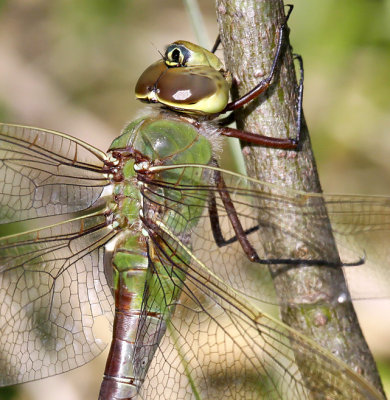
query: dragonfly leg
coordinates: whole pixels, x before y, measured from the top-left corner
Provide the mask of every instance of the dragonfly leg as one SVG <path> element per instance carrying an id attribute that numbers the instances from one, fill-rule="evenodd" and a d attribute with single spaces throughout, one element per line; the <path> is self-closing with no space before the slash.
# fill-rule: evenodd
<path id="1" fill-rule="evenodd" d="M 256 251 L 248 240 L 247 235 L 260 229 L 260 224 L 245 230 L 244 230 L 236 211 L 220 171 L 215 171 L 215 178 L 217 190 L 222 201 L 230 222 L 236 235 L 226 240 L 223 236 L 219 221 L 217 206 L 214 192 L 210 191 L 209 204 L 209 214 L 210 222 L 214 239 L 217 245 L 221 247 L 228 245 L 237 241 L 239 242 L 244 252 L 250 261 L 262 264 L 284 264 L 292 266 L 325 266 L 335 268 L 362 265 L 365 260 L 359 259 L 350 263 L 336 263 L 320 259 L 295 259 L 291 258 L 271 259 L 263 259 L 259 257 Z"/>
<path id="2" fill-rule="evenodd" d="M 283 23 L 279 28 L 279 33 L 278 44 L 269 75 L 265 78 L 257 85 L 250 91 L 240 98 L 229 103 L 222 112 L 232 111 L 240 108 L 252 100 L 256 98 L 267 89 L 270 85 L 273 79 L 278 65 L 281 57 L 284 40 L 284 37 L 287 31 L 287 22 L 291 13 L 293 9 L 293 5 L 288 5 L 289 9 L 286 17 Z"/>
<path id="3" fill-rule="evenodd" d="M 225 183 L 221 174 L 219 171 L 215 171 L 215 178 L 218 191 L 232 226 L 236 234 L 236 236 L 229 241 L 225 241 L 223 237 L 219 222 L 215 198 L 214 193 L 210 198 L 210 205 L 209 212 L 213 235 L 217 244 L 224 245 L 231 243 L 238 240 L 243 250 L 251 262 L 261 262 L 254 248 L 248 240 L 247 234 L 251 232 L 245 232 L 239 219 L 233 203 L 227 190 Z"/>
<path id="4" fill-rule="evenodd" d="M 222 232 L 219 221 L 219 217 L 218 212 L 215 195 L 214 191 L 210 191 L 209 203 L 208 206 L 210 222 L 213 235 L 215 241 L 219 248 L 233 243 L 237 241 L 237 236 L 234 236 L 228 239 L 225 239 Z M 248 235 L 260 229 L 258 225 L 244 231 L 244 235 Z"/>
<path id="5" fill-rule="evenodd" d="M 273 148 L 287 150 L 297 150 L 299 147 L 299 142 L 295 139 L 276 138 L 262 135 L 233 128 L 227 127 L 220 127 L 219 132 L 224 136 L 237 138 L 243 141 L 247 142 L 264 147 L 268 147 Z"/>
<path id="6" fill-rule="evenodd" d="M 292 11 L 293 7 L 291 4 L 284 22 L 279 29 L 279 36 L 278 45 L 271 69 L 271 71 L 267 78 L 263 79 L 259 84 L 248 93 L 239 99 L 228 104 L 223 112 L 232 110 L 233 113 L 224 118 L 220 119 L 218 122 L 220 126 L 220 133 L 225 136 L 234 137 L 247 142 L 264 147 L 268 147 L 287 150 L 298 150 L 300 145 L 300 135 L 302 124 L 303 80 L 304 82 L 304 73 L 302 57 L 294 53 L 294 59 L 297 59 L 299 64 L 300 77 L 298 90 L 296 138 L 275 138 L 255 133 L 227 127 L 230 123 L 234 122 L 234 110 L 238 109 L 265 91 L 269 86 L 275 74 L 276 68 L 281 56 L 284 35 L 287 28 L 287 21 Z M 218 40 L 217 37 L 216 45 Z"/>
<path id="7" fill-rule="evenodd" d="M 300 136 L 302 125 L 302 114 L 303 92 L 304 73 L 302 56 L 294 53 L 294 58 L 298 60 L 299 65 L 300 77 L 298 91 L 297 112 L 296 137 L 291 139 L 289 138 L 277 138 L 256 134 L 258 133 L 249 132 L 233 128 L 221 126 L 219 131 L 223 136 L 234 137 L 244 141 L 264 147 L 268 147 L 287 150 L 298 150 L 300 145 Z M 225 125 L 232 122 L 232 114 L 231 114 L 219 121 L 220 125 Z"/>
<path id="8" fill-rule="evenodd" d="M 220 36 L 218 33 L 218 35 L 213 46 L 211 50 L 211 53 L 215 53 L 215 52 L 218 48 L 221 42 Z"/>

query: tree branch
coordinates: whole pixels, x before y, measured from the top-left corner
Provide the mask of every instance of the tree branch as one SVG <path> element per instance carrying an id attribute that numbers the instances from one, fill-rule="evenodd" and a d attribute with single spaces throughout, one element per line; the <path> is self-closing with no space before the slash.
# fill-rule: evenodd
<path id="1" fill-rule="evenodd" d="M 280 300 L 282 318 L 284 322 L 307 335 L 344 361 L 354 370 L 362 374 L 383 393 L 382 387 L 375 363 L 363 336 L 351 302 L 340 303 L 336 301 L 339 293 L 347 291 L 342 268 L 313 267 L 289 268 L 285 266 L 270 267 L 277 295 Z M 226 65 L 238 85 L 236 96 L 244 94 L 254 87 L 270 70 L 277 42 L 277 31 L 284 18 L 284 3 L 279 0 L 216 0 L 217 12 Z M 276 258 L 302 258 L 328 260 L 338 263 L 339 258 L 329 222 L 326 218 L 314 222 L 307 216 L 292 216 L 287 211 L 285 216 L 269 214 L 261 236 L 267 257 Z M 294 138 L 296 134 L 296 124 L 297 84 L 291 50 L 286 42 L 282 63 L 273 83 L 264 96 L 252 102 L 243 110 L 236 113 L 239 128 L 269 136 Z M 311 192 L 322 192 L 305 122 L 303 121 L 301 152 L 292 152 L 261 148 L 246 144 L 243 150 L 249 176 L 284 187 Z M 282 222 L 294 233 L 294 237 L 272 228 Z M 297 360 L 303 374 L 310 374 L 310 368 L 303 360 Z M 325 205 L 322 212 L 326 214 Z"/>

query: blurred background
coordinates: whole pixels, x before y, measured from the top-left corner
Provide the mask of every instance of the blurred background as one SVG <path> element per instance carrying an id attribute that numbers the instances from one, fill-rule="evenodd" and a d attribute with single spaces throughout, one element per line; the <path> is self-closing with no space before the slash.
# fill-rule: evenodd
<path id="1" fill-rule="evenodd" d="M 61 131 L 80 138 L 103 150 L 107 148 L 126 123 L 134 118 L 143 106 L 134 100 L 133 89 L 139 75 L 147 66 L 158 58 L 165 45 L 179 39 L 197 42 L 182 0 L 145 0 L 141 1 L 121 0 L 55 0 L 0 0 L 0 120 L 42 127 Z M 291 43 L 295 51 L 303 56 L 305 67 L 305 87 L 304 110 L 310 131 L 323 189 L 327 192 L 375 194 L 390 194 L 390 0 L 332 0 L 311 2 L 304 0 L 296 0 L 294 11 L 289 21 Z M 66 374 L 0 392 L 0 399 L 52 399 L 61 400 L 96 399 L 106 358 L 105 353 L 86 366 Z M 389 366 L 390 352 L 387 327 L 370 324 L 369 343 L 379 361 L 384 378 L 390 375 Z M 209 0 L 198 0 L 211 43 L 215 40 L 218 30 L 213 2 Z"/>

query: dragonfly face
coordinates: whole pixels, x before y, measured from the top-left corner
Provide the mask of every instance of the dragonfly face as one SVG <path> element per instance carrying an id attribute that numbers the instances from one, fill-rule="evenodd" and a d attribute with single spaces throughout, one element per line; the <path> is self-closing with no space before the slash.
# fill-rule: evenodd
<path id="1" fill-rule="evenodd" d="M 135 90 L 136 97 L 141 100 L 161 104 L 176 111 L 198 115 L 211 115 L 219 113 L 226 107 L 229 98 L 230 82 L 229 75 L 224 72 L 222 62 L 212 53 L 201 47 L 186 41 L 177 41 L 167 47 L 164 58 L 154 63 L 145 70 L 137 82 Z"/>

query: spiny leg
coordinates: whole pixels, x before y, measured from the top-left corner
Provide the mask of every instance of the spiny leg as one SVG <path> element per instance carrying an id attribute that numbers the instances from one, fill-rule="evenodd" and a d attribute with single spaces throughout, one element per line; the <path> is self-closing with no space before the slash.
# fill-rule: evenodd
<path id="1" fill-rule="evenodd" d="M 264 147 L 268 147 L 272 148 L 288 150 L 295 150 L 299 147 L 299 142 L 296 142 L 296 138 L 292 139 L 277 138 L 256 134 L 251 132 L 243 131 L 238 129 L 226 127 L 222 127 L 219 131 L 222 135 L 236 138 L 257 145 Z"/>
<path id="2" fill-rule="evenodd" d="M 267 78 L 263 80 L 254 88 L 242 98 L 228 104 L 221 114 L 227 111 L 233 111 L 236 109 L 241 107 L 248 102 L 254 98 L 258 96 L 267 89 L 274 76 L 275 70 L 281 54 L 281 50 L 283 43 L 283 31 L 286 27 L 287 22 L 291 13 L 293 9 L 293 5 L 286 5 L 290 8 L 284 22 L 279 29 L 279 35 L 277 51 L 276 52 L 270 74 Z M 267 80 L 269 85 L 265 87 L 252 98 L 249 99 L 244 103 L 236 107 L 230 109 L 229 107 L 245 98 L 253 92 L 259 89 Z M 217 121 L 220 126 L 226 126 L 234 122 L 235 120 L 234 112 L 232 112 L 227 116 Z M 215 53 L 221 43 L 221 38 L 219 33 L 211 50 L 212 53 Z M 301 69 L 301 78 L 303 75 L 303 69 Z"/>
<path id="3" fill-rule="evenodd" d="M 248 240 L 248 239 L 239 219 L 233 203 L 227 190 L 225 183 L 221 174 L 219 171 L 215 171 L 215 175 L 216 185 L 218 192 L 222 201 L 231 224 L 238 240 L 243 250 L 251 262 L 261 262 L 255 250 Z M 215 216 L 218 220 L 218 214 L 217 213 L 212 216 L 210 213 L 210 220 L 213 231 L 214 238 L 220 241 L 224 239 L 223 238 L 219 223 L 218 221 L 218 225 L 214 225 L 216 221 Z M 215 196 L 214 198 L 214 212 L 216 210 Z"/>
<path id="4" fill-rule="evenodd" d="M 233 243 L 237 241 L 237 236 L 234 236 L 228 239 L 224 238 L 220 225 L 215 193 L 214 191 L 210 191 L 209 195 L 208 206 L 209 215 L 211 228 L 214 239 L 219 248 Z M 248 235 L 260 229 L 258 225 L 244 231 L 245 235 Z"/>
<path id="5" fill-rule="evenodd" d="M 217 244 L 222 242 L 222 240 L 226 242 L 224 245 L 235 242 L 237 239 L 240 244 L 244 252 L 250 261 L 265 264 L 278 264 L 282 263 L 293 264 L 297 264 L 296 260 L 266 259 L 261 259 L 249 241 L 246 235 L 254 231 L 260 229 L 258 225 L 247 231 L 244 230 L 238 216 L 222 176 L 219 171 L 215 171 L 216 186 L 231 224 L 236 235 L 232 238 L 226 241 L 223 238 L 218 217 L 218 213 L 209 212 L 212 231 Z M 214 211 L 216 211 L 216 203 L 215 203 Z"/>
<path id="6" fill-rule="evenodd" d="M 297 133 L 295 138 L 295 142 L 299 145 L 300 139 L 300 135 L 302 127 L 303 103 L 303 95 L 304 79 L 304 75 L 303 60 L 301 56 L 302 55 L 297 54 L 293 54 L 294 59 L 298 60 L 299 66 L 299 70 L 300 76 L 298 90 L 297 113 L 297 126 L 296 124 Z"/>
<path id="7" fill-rule="evenodd" d="M 218 35 L 213 46 L 211 50 L 212 53 L 216 53 L 215 52 L 218 48 L 221 42 L 220 36 L 218 33 Z"/>
<path id="8" fill-rule="evenodd" d="M 300 137 L 302 118 L 303 84 L 303 62 L 301 56 L 294 54 L 294 58 L 298 59 L 299 64 L 300 76 L 298 92 L 297 109 L 297 132 L 295 138 L 275 138 L 233 128 L 225 127 L 235 119 L 233 113 L 224 118 L 219 121 L 220 129 L 220 133 L 225 136 L 232 137 L 260 146 L 288 150 L 298 150 L 300 143 Z M 264 92 L 269 86 L 275 74 L 276 68 L 281 56 L 285 32 L 287 28 L 287 22 L 294 6 L 289 5 L 289 10 L 285 19 L 279 30 L 279 35 L 278 44 L 270 74 L 248 93 L 239 99 L 228 104 L 224 111 L 235 110 L 241 107 Z"/>
<path id="9" fill-rule="evenodd" d="M 276 69 L 281 57 L 284 40 L 285 33 L 287 30 L 287 22 L 293 9 L 293 5 L 288 5 L 289 9 L 286 17 L 283 23 L 279 28 L 279 33 L 278 44 L 269 75 L 264 79 L 249 92 L 240 98 L 227 104 L 223 112 L 231 111 L 240 108 L 252 100 L 256 98 L 266 90 L 270 85 L 272 81 L 276 71 Z"/>
<path id="10" fill-rule="evenodd" d="M 303 88 L 304 76 L 303 61 L 301 55 L 294 54 L 294 58 L 298 60 L 299 65 L 300 77 L 298 91 L 297 109 L 296 138 L 276 138 L 245 131 L 233 128 L 225 127 L 220 127 L 219 131 L 223 136 L 234 137 L 247 142 L 265 147 L 270 147 L 278 149 L 293 150 L 298 150 L 300 145 L 301 136 L 300 136 L 302 125 L 302 118 Z M 222 119 L 221 123 L 227 122 L 231 120 L 230 115 L 226 119 Z"/>
<path id="11" fill-rule="evenodd" d="M 294 54 L 294 58 L 298 60 L 300 77 L 299 80 L 298 94 L 297 109 L 297 126 L 296 128 L 297 132 L 295 138 L 291 139 L 276 138 L 255 133 L 239 130 L 241 129 L 230 128 L 222 126 L 218 129 L 222 136 L 234 137 L 238 139 L 265 147 L 272 147 L 276 149 L 293 150 L 298 150 L 300 145 L 302 124 L 302 113 L 303 91 L 303 63 L 302 58 L 299 54 Z M 225 118 L 221 119 L 219 122 L 220 125 L 228 124 L 232 122 L 232 113 Z"/>
<path id="12" fill-rule="evenodd" d="M 219 248 L 238 241 L 247 257 L 250 261 L 262 264 L 284 264 L 292 266 L 298 266 L 302 265 L 311 266 L 326 266 L 335 268 L 362 265 L 364 259 L 358 259 L 354 262 L 348 263 L 335 264 L 327 260 L 317 259 L 316 260 L 283 258 L 277 259 L 263 259 L 259 257 L 256 251 L 248 240 L 247 235 L 256 231 L 260 230 L 260 224 L 246 230 L 243 229 L 241 222 L 238 216 L 220 171 L 215 171 L 215 176 L 216 186 L 230 222 L 236 235 L 229 239 L 225 240 L 221 230 L 214 192 L 210 192 L 209 205 L 209 212 L 210 222 L 214 239 Z"/>

